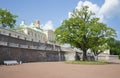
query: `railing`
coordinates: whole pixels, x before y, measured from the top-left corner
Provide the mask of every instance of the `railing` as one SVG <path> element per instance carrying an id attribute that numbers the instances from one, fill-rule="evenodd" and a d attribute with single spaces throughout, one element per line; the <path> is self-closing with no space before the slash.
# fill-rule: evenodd
<path id="1" fill-rule="evenodd" d="M 9 36 L 1 34 L 0 35 L 0 45 L 4 46 L 15 47 L 21 48 L 30 49 L 43 50 L 49 50 L 56 51 L 60 51 L 60 46 L 53 44 L 43 43 L 39 42 L 35 42 L 26 40 L 21 40 L 23 39 L 16 38 Z"/>
<path id="2" fill-rule="evenodd" d="M 71 52 L 73 50 L 69 48 L 65 48 L 60 46 L 56 44 L 50 43 L 35 42 L 32 40 L 30 42 L 30 39 L 27 39 L 19 36 L 17 37 L 18 36 L 13 36 L 9 34 L 3 33 L 5 32 L 0 32 L 0 45 L 4 46 L 15 47 L 21 48 L 32 49 L 41 50 L 45 50 L 60 51 L 67 51 Z"/>
<path id="3" fill-rule="evenodd" d="M 0 41 L 0 45 L 7 46 L 9 44 L 6 42 Z"/>
<path id="4" fill-rule="evenodd" d="M 75 50 L 69 47 L 61 47 L 61 51 L 71 52 L 75 52 Z"/>
<path id="5" fill-rule="evenodd" d="M 71 51 L 73 50 L 69 48 L 65 48 L 60 46 L 56 44 L 43 42 L 40 42 L 40 40 L 38 41 L 33 40 L 32 38 L 24 34 L 11 30 L 10 30 L 0 27 L 0 45 L 12 47 L 26 48 L 31 49 L 46 50 L 61 51 Z"/>

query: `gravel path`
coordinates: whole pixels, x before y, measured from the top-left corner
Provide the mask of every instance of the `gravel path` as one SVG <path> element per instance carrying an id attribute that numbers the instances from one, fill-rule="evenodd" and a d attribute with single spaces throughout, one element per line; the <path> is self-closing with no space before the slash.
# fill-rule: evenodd
<path id="1" fill-rule="evenodd" d="M 70 64 L 66 64 L 62 62 L 40 62 L 36 63 L 24 63 L 20 65 L 13 65 L 9 66 L 1 65 L 0 68 L 0 78 L 120 78 L 120 64 L 115 64 L 99 65 L 84 65 Z"/>

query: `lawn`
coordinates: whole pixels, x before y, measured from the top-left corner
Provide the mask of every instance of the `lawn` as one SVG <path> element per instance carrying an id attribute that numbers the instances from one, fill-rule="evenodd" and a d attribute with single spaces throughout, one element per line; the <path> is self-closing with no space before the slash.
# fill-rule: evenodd
<path id="1" fill-rule="evenodd" d="M 64 63 L 71 64 L 79 64 L 92 65 L 99 65 L 110 64 L 108 62 L 104 61 L 67 61 Z"/>

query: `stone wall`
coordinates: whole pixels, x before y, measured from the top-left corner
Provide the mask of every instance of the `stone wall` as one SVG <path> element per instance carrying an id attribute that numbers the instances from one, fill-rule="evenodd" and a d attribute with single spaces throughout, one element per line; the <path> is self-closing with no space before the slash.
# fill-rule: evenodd
<path id="1" fill-rule="evenodd" d="M 54 44 L 44 43 L 31 41 L 24 39 L 20 39 L 19 37 L 15 38 L 17 37 L 13 37 L 10 35 L 6 35 L 0 34 L 0 64 L 2 64 L 4 60 L 15 60 L 25 62 L 40 62 L 55 61 L 64 61 L 65 59 L 65 52 L 63 51 L 61 51 L 61 47 L 58 45 Z"/>
<path id="2" fill-rule="evenodd" d="M 40 50 L 26 49 L 20 48 L 10 47 L 4 46 L 0 46 L 0 64 L 2 64 L 4 60 L 15 60 L 25 62 L 41 62 L 56 61 L 64 61 L 65 59 L 64 55 L 65 53 L 64 52 L 52 51 L 46 51 Z"/>
<path id="3" fill-rule="evenodd" d="M 100 55 L 99 57 L 98 55 L 98 60 L 118 60 L 119 59 L 118 55 Z"/>
<path id="4" fill-rule="evenodd" d="M 50 43 L 34 42 L 33 40 L 31 41 L 25 38 L 21 39 L 20 36 L 14 37 L 10 34 L 6 35 L 2 33 L 2 35 L 0 32 L 0 64 L 2 64 L 4 60 L 15 60 L 25 62 L 40 62 L 55 61 L 60 61 L 71 60 L 75 60 L 75 52 L 70 48 L 66 48 L 62 47 L 59 45 L 51 43 Z"/>

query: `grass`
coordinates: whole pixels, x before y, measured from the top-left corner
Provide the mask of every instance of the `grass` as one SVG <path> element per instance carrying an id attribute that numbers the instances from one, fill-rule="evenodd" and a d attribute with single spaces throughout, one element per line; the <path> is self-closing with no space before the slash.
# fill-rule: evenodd
<path id="1" fill-rule="evenodd" d="M 90 65 L 104 65 L 109 63 L 105 61 L 67 61 L 64 63 L 69 64 L 77 64 Z"/>

